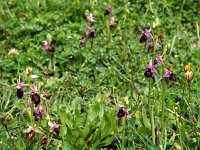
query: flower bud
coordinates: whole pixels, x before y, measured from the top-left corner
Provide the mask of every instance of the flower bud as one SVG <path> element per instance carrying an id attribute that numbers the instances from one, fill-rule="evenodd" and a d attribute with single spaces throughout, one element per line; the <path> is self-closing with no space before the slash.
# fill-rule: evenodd
<path id="1" fill-rule="evenodd" d="M 160 34 L 159 37 L 160 41 L 163 42 L 164 42 L 164 34 Z"/>
<path id="2" fill-rule="evenodd" d="M 191 71 L 187 71 L 185 74 L 185 76 L 188 81 L 192 81 L 193 77 L 193 73 Z"/>
<path id="3" fill-rule="evenodd" d="M 19 53 L 17 49 L 16 48 L 12 48 L 9 52 L 9 55 L 14 55 L 15 56 L 19 55 Z"/>
<path id="4" fill-rule="evenodd" d="M 184 69 L 186 71 L 184 72 L 190 71 L 190 65 L 187 64 Z"/>
<path id="5" fill-rule="evenodd" d="M 46 145 L 47 143 L 47 137 L 45 136 L 42 137 L 41 145 Z"/>

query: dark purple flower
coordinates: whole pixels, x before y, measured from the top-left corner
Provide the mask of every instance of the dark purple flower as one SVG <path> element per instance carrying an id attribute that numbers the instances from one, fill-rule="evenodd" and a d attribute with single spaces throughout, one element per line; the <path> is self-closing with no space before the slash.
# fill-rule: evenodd
<path id="1" fill-rule="evenodd" d="M 90 38 L 94 38 L 94 32 L 95 32 L 91 27 L 87 27 L 87 30 L 86 35 L 90 37 Z"/>
<path id="2" fill-rule="evenodd" d="M 35 105 L 38 105 L 40 102 L 40 95 L 38 93 L 38 84 L 36 83 L 34 83 L 34 88 L 27 94 L 31 95 L 31 98 Z"/>
<path id="3" fill-rule="evenodd" d="M 34 108 L 34 112 L 35 120 L 36 121 L 40 120 L 44 114 L 46 114 L 45 108 L 42 107 L 42 105 L 37 106 L 39 107 Z"/>
<path id="4" fill-rule="evenodd" d="M 26 136 L 30 143 L 31 143 L 35 136 L 35 133 L 43 134 L 40 130 L 36 128 L 36 123 L 34 126 L 30 126 L 22 132 L 26 133 Z"/>
<path id="5" fill-rule="evenodd" d="M 154 65 L 156 65 L 159 61 L 160 64 L 164 64 L 163 61 L 162 56 L 163 58 L 163 55 L 159 55 L 159 57 L 158 55 L 154 61 Z"/>
<path id="6" fill-rule="evenodd" d="M 112 6 L 108 6 L 104 12 L 104 15 L 107 15 L 111 13 L 112 11 Z"/>
<path id="7" fill-rule="evenodd" d="M 118 119 L 122 118 L 128 115 L 128 111 L 129 111 L 125 106 L 121 105 L 118 107 L 120 107 L 118 112 L 116 116 Z"/>
<path id="8" fill-rule="evenodd" d="M 140 39 L 140 43 L 142 43 L 146 42 L 148 38 L 152 39 L 151 28 L 148 30 L 149 29 L 145 29 L 145 32 L 144 30 L 143 35 Z"/>
<path id="9" fill-rule="evenodd" d="M 165 69 L 165 73 L 166 72 L 163 76 L 165 78 L 169 78 L 170 80 L 175 82 L 176 81 L 176 77 L 173 73 L 173 72 L 167 69 Z"/>
<path id="10" fill-rule="evenodd" d="M 144 68 L 145 72 L 145 74 L 144 72 L 145 77 L 149 78 L 152 77 L 153 74 L 157 73 L 157 72 L 154 65 L 152 65 L 152 59 L 151 61 L 150 59 L 149 64 L 148 63 L 145 69 Z"/>
<path id="11" fill-rule="evenodd" d="M 82 38 L 80 41 L 80 43 L 79 47 L 82 48 L 84 47 L 86 42 L 86 38 Z"/>
<path id="12" fill-rule="evenodd" d="M 145 34 L 143 34 L 143 35 L 140 39 L 140 43 L 142 43 L 146 42 L 148 38 L 147 38 Z"/>
<path id="13" fill-rule="evenodd" d="M 32 142 L 33 138 L 34 140 L 35 135 L 35 131 L 33 130 L 29 131 L 31 132 L 26 133 L 26 138 L 30 141 L 28 142 Z"/>
<path id="14" fill-rule="evenodd" d="M 17 81 L 17 96 L 20 100 L 22 98 L 24 94 L 23 89 L 24 88 L 29 86 L 29 84 L 24 84 L 20 82 L 20 76 L 19 79 Z"/>
<path id="15" fill-rule="evenodd" d="M 41 145 L 46 145 L 47 143 L 47 137 L 45 136 L 42 137 Z"/>
<path id="16" fill-rule="evenodd" d="M 50 44 L 46 41 L 44 41 L 44 50 L 47 52 L 55 52 L 55 48 L 48 45 Z"/>
<path id="17" fill-rule="evenodd" d="M 60 132 L 60 125 L 56 124 L 57 123 L 48 122 L 49 127 L 50 125 L 50 130 L 54 131 L 58 136 Z"/>
<path id="18" fill-rule="evenodd" d="M 24 94 L 23 89 L 17 89 L 17 96 L 20 100 L 22 98 Z"/>

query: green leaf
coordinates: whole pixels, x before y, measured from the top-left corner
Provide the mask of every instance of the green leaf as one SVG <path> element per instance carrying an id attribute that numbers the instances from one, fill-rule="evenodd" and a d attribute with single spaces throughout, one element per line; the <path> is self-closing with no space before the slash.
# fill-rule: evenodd
<path id="1" fill-rule="evenodd" d="M 77 142 L 76 143 L 76 149 L 83 149 L 84 148 L 86 144 L 83 138 L 78 138 Z"/>
<path id="2" fill-rule="evenodd" d="M 88 123 L 87 122 L 85 126 L 82 130 L 82 135 L 81 135 L 84 140 L 89 134 L 90 132 L 90 127 L 92 126 Z"/>
<path id="3" fill-rule="evenodd" d="M 59 114 L 60 120 L 62 125 L 65 125 L 67 120 L 67 116 L 66 111 L 62 110 Z"/>
<path id="4" fill-rule="evenodd" d="M 110 145 L 114 140 L 115 142 L 115 138 L 112 134 L 111 136 L 105 138 L 101 143 L 101 145 L 106 146 Z"/>
<path id="5" fill-rule="evenodd" d="M 144 135 L 148 135 L 150 131 L 150 129 L 143 126 L 139 128 L 138 131 L 139 133 Z"/>
<path id="6" fill-rule="evenodd" d="M 150 129 L 151 125 L 150 124 L 149 118 L 148 120 L 146 110 L 143 106 L 142 110 L 142 114 L 143 122 L 145 127 Z"/>
<path id="7" fill-rule="evenodd" d="M 94 104 L 94 106 L 92 106 L 89 108 L 88 115 L 88 119 L 91 123 L 92 122 L 99 116 L 100 109 L 99 104 Z"/>
<path id="8" fill-rule="evenodd" d="M 48 33 L 46 37 L 48 42 L 51 43 L 52 42 L 52 38 L 51 34 Z"/>
<path id="9" fill-rule="evenodd" d="M 66 123 L 69 128 L 72 129 L 73 127 L 73 118 L 71 113 L 67 113 L 66 116 L 67 120 L 66 118 Z"/>

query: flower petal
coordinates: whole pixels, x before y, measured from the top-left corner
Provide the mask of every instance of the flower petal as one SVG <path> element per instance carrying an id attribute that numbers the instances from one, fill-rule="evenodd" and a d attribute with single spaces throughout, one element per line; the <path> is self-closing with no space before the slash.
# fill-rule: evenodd
<path id="1" fill-rule="evenodd" d="M 149 62 L 149 67 L 152 68 L 152 58 Z"/>
<path id="2" fill-rule="evenodd" d="M 170 74 L 166 73 L 166 74 L 162 76 L 165 78 L 169 78 Z"/>
<path id="3" fill-rule="evenodd" d="M 153 67 L 151 70 L 152 73 L 158 73 L 156 69 Z"/>
<path id="4" fill-rule="evenodd" d="M 157 48 L 162 48 L 162 46 L 161 45 L 157 43 Z"/>
<path id="5" fill-rule="evenodd" d="M 161 64 L 165 64 L 163 62 L 162 56 L 157 56 L 156 60 Z"/>
<path id="6" fill-rule="evenodd" d="M 171 74 L 172 72 L 170 70 L 166 69 L 165 70 L 166 74 Z"/>

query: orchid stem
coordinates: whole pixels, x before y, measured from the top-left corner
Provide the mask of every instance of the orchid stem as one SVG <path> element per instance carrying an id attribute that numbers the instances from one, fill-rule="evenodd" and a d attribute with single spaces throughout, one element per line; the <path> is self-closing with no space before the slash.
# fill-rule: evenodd
<path id="1" fill-rule="evenodd" d="M 50 53 L 49 56 L 50 54 L 49 59 L 49 70 L 52 71 L 54 70 L 54 53 Z"/>
<path id="2" fill-rule="evenodd" d="M 93 47 L 93 39 L 92 37 L 90 43 L 91 41 L 91 47 L 90 47 L 92 51 Z"/>
<path id="3" fill-rule="evenodd" d="M 149 86 L 148 101 L 148 105 L 150 117 L 151 126 L 152 138 L 153 144 L 155 144 L 155 139 L 154 124 L 154 108 L 152 104 L 151 96 L 152 88 L 152 80 L 150 77 L 149 82 Z"/>
<path id="4" fill-rule="evenodd" d="M 110 22 L 109 24 L 109 19 L 111 19 L 111 15 L 109 14 L 107 18 L 106 16 L 106 20 L 107 30 L 109 41 L 108 39 L 109 44 L 111 42 L 111 38 L 110 25 L 109 26 Z"/>
<path id="5" fill-rule="evenodd" d="M 126 121 L 126 117 L 123 117 L 122 120 L 123 129 L 122 138 L 122 150 L 125 150 L 125 135 Z"/>
<path id="6" fill-rule="evenodd" d="M 162 128 L 161 137 L 161 141 L 163 141 L 163 138 L 165 130 L 164 120 L 165 110 L 165 90 L 166 92 L 165 82 L 163 78 L 161 82 L 162 86 L 162 91 L 161 95 L 162 103 L 162 107 L 161 122 L 161 130 Z M 162 71 L 164 72 L 164 64 L 162 67 Z"/>
<path id="7" fill-rule="evenodd" d="M 194 114 L 194 112 L 192 106 L 192 101 L 190 93 L 190 81 L 188 81 L 188 89 L 189 103 L 190 108 L 192 117 L 192 119 L 194 127 L 196 138 L 196 149 L 199 150 L 198 134 L 197 131 L 196 120 Z"/>

